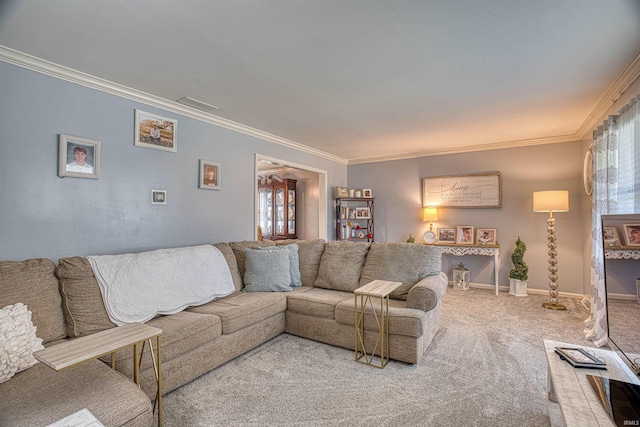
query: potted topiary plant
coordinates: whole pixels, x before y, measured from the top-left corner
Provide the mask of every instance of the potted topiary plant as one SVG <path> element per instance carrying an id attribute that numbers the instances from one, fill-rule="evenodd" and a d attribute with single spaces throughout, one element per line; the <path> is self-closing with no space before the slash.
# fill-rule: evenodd
<path id="1" fill-rule="evenodd" d="M 514 268 L 510 270 L 509 276 L 510 282 L 510 294 L 516 296 L 527 296 L 528 265 L 524 261 L 524 255 L 526 251 L 526 245 L 519 237 L 515 243 L 516 246 L 511 256 L 511 258 Z"/>

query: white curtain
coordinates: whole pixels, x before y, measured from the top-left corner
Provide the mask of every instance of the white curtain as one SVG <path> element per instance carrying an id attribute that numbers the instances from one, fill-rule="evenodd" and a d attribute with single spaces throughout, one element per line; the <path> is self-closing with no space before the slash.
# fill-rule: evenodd
<path id="1" fill-rule="evenodd" d="M 593 156 L 592 230 L 591 283 L 592 293 L 590 317 L 586 320 L 585 337 L 599 346 L 607 344 L 607 332 L 604 276 L 603 265 L 605 260 L 602 245 L 601 214 L 619 214 L 640 213 L 640 93 L 619 111 L 620 116 L 610 116 L 593 134 L 592 152 Z"/>

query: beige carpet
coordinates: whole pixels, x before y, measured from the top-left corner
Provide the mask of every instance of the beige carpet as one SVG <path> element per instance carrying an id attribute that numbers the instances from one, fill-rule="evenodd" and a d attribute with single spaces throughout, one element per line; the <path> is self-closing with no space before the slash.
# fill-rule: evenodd
<path id="1" fill-rule="evenodd" d="M 393 361 L 383 370 L 355 363 L 353 351 L 339 348 L 284 334 L 163 397 L 165 426 L 515 426 L 549 426 L 545 400 L 546 364 L 542 342 L 544 338 L 584 345 L 592 345 L 582 338 L 583 320 L 589 315 L 577 299 L 560 299 L 568 307 L 567 311 L 546 310 L 540 305 L 547 300 L 546 296 L 513 297 L 503 293 L 496 297 L 491 291 L 474 289 L 462 291 L 449 288 L 443 300 L 443 325 L 420 363 L 413 365 Z"/>

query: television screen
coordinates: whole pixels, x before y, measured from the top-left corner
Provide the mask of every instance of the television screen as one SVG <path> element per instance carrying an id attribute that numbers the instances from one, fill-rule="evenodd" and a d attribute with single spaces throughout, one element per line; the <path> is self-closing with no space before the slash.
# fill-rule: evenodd
<path id="1" fill-rule="evenodd" d="M 640 241 L 636 247 L 636 227 L 640 228 L 640 213 L 631 215 L 602 215 L 603 248 L 604 252 L 604 273 L 606 292 L 608 332 L 609 344 L 612 349 L 617 351 L 634 373 L 640 376 Z"/>

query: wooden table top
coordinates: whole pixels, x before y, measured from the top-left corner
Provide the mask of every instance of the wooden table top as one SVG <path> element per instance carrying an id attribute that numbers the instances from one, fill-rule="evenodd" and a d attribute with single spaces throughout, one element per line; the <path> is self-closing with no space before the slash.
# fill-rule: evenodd
<path id="1" fill-rule="evenodd" d="M 384 297 L 386 296 L 402 285 L 402 282 L 387 281 L 381 280 L 375 280 L 359 288 L 354 291 L 355 294 L 371 296 L 378 297 Z"/>
<path id="2" fill-rule="evenodd" d="M 130 346 L 134 344 L 157 336 L 162 334 L 162 330 L 154 327 L 139 323 L 131 323 L 72 340 L 34 352 L 34 357 L 46 365 L 57 371 L 79 364 L 88 360 L 96 358 Z"/>

